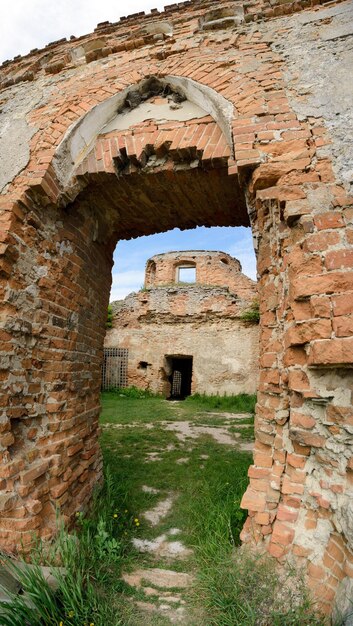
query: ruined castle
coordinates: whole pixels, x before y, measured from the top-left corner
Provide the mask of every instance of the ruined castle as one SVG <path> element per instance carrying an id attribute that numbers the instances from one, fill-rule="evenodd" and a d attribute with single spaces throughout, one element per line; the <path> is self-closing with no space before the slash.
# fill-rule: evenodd
<path id="1" fill-rule="evenodd" d="M 117 241 L 179 227 L 251 225 L 256 246 L 261 320 L 256 440 L 250 483 L 241 504 L 250 512 L 241 539 L 266 550 L 278 560 L 294 559 L 304 566 L 310 588 L 328 614 L 338 594 L 353 594 L 353 411 L 352 407 L 353 317 L 352 79 L 352 1 L 298 0 L 188 0 L 151 13 L 126 16 L 116 23 L 102 22 L 91 35 L 48 43 L 47 47 L 3 63 L 0 68 L 0 234 L 1 325 L 0 458 L 0 546 L 6 550 L 30 544 L 34 532 L 48 538 L 55 530 L 56 506 L 68 524 L 78 507 L 87 504 L 102 471 L 98 437 L 100 376 L 113 253 Z"/>
<path id="2" fill-rule="evenodd" d="M 257 284 L 242 273 L 240 262 L 224 252 L 200 251 L 162 253 L 148 260 L 146 266 L 145 287 L 142 291 L 128 295 L 124 300 L 114 303 L 113 328 L 107 331 L 105 342 L 105 368 L 113 370 L 106 372 L 109 384 L 114 387 L 114 349 L 117 356 L 117 362 L 121 363 L 120 353 L 126 360 L 126 384 L 160 393 L 167 397 L 185 397 L 193 393 L 223 394 L 256 393 L 258 372 L 258 324 L 248 323 L 246 313 L 251 310 L 257 298 Z"/>

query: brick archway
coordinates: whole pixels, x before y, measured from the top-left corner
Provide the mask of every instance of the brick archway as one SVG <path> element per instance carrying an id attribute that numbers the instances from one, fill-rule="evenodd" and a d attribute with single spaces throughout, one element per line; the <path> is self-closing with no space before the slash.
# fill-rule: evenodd
<path id="1" fill-rule="evenodd" d="M 351 239 L 352 201 L 334 172 L 328 153 L 319 149 L 327 142 L 321 118 L 298 116 L 288 100 L 280 59 L 261 32 L 248 29 L 237 13 L 231 30 L 221 36 L 207 11 L 213 4 L 195 2 L 169 11 L 176 24 L 172 40 L 164 33 L 162 49 L 150 33 L 139 36 L 140 17 L 118 25 L 102 25 L 97 34 L 76 42 L 57 42 L 46 52 L 37 52 L 4 67 L 1 81 L 5 102 L 8 93 L 23 97 L 25 88 L 39 94 L 34 107 L 27 102 L 28 148 L 2 183 L 1 207 L 1 286 L 4 302 L 1 336 L 3 355 L 0 374 L 2 382 L 1 449 L 2 459 L 0 541 L 5 549 L 30 542 L 33 529 L 45 537 L 53 533 L 56 505 L 68 522 L 76 509 L 89 501 L 93 486 L 102 474 L 97 439 L 99 376 L 113 250 L 117 240 L 181 226 L 251 224 L 257 251 L 261 307 L 261 368 L 257 409 L 254 463 L 242 505 L 250 511 L 242 540 L 262 544 L 278 559 L 294 556 L 306 562 L 310 585 L 329 611 L 339 582 L 352 574 L 353 531 L 349 514 L 353 461 L 349 446 L 351 433 L 352 348 L 350 306 L 353 291 Z M 186 101 L 192 97 L 186 88 L 188 81 L 204 95 L 202 116 L 182 120 L 174 127 L 152 121 L 104 130 L 109 116 L 124 115 L 127 95 L 152 78 L 176 90 L 184 85 Z M 207 98 L 211 90 L 223 113 L 219 119 Z M 234 116 L 229 116 L 223 102 L 229 103 Z M 84 48 L 91 41 L 102 47 Z M 233 19 L 227 8 L 225 20 Z"/>

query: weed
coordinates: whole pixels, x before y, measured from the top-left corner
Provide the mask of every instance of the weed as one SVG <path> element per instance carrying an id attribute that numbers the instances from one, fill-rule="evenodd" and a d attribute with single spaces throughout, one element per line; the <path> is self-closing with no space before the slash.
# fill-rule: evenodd
<path id="1" fill-rule="evenodd" d="M 260 320 L 259 302 L 256 298 L 252 303 L 250 307 L 241 314 L 240 317 L 243 321 L 249 322 L 254 324 L 258 324 Z"/>
<path id="2" fill-rule="evenodd" d="M 108 305 L 107 312 L 106 328 L 112 328 L 113 322 L 113 310 L 112 305 Z"/>
<path id="3" fill-rule="evenodd" d="M 106 390 L 106 393 L 117 394 L 121 397 L 127 398 L 138 399 L 142 399 L 154 397 L 159 397 L 152 392 L 148 390 L 141 389 L 134 386 L 123 388 L 111 388 Z"/>
<path id="4" fill-rule="evenodd" d="M 121 554 L 121 549 L 120 544 L 115 538 L 110 536 L 106 529 L 106 523 L 103 518 L 99 518 L 97 526 L 97 530 L 94 536 L 94 541 L 97 557 L 99 561 L 103 561 L 107 559 L 111 562 L 119 561 Z"/>
<path id="5" fill-rule="evenodd" d="M 210 555 L 204 552 L 205 560 L 199 575 L 199 582 L 196 590 L 206 604 L 209 616 L 208 625 L 213 626 L 323 626 L 325 622 L 314 610 L 305 588 L 304 581 L 299 572 L 287 567 L 280 575 L 273 559 L 243 549 L 229 550 L 223 541 L 217 553 L 213 552 L 211 562 Z"/>
<path id="6" fill-rule="evenodd" d="M 143 511 L 152 507 L 169 492 L 177 494 L 177 504 L 160 524 L 158 530 L 145 527 L 143 536 L 151 539 L 173 527 L 182 529 L 179 539 L 193 549 L 193 555 L 186 561 L 172 563 L 172 569 L 188 569 L 196 574 L 196 583 L 188 598 L 189 606 L 197 617 L 192 623 L 213 626 L 323 626 L 322 620 L 315 615 L 301 582 L 293 577 L 295 594 L 291 592 L 291 584 L 284 593 L 283 581 L 279 579 L 273 562 L 239 550 L 239 536 L 247 514 L 239 505 L 247 484 L 247 471 L 252 459 L 250 455 L 219 444 L 205 436 L 186 444 L 188 461 L 185 465 L 175 463 L 185 452 L 173 433 L 165 431 L 158 425 L 158 421 L 189 420 L 199 411 L 228 410 L 238 412 L 253 412 L 256 398 L 243 395 L 239 397 L 221 397 L 193 396 L 175 407 L 161 398 L 148 398 L 142 403 L 129 398 L 117 398 L 114 422 L 127 423 L 138 422 L 138 427 L 103 430 L 102 445 L 105 461 L 110 465 L 117 484 L 125 486 L 119 498 L 129 503 L 137 511 Z M 131 565 L 164 566 L 148 556 L 130 552 L 126 557 Z M 131 611 L 131 604 L 121 601 L 120 605 L 123 616 L 130 611 L 126 624 L 140 624 L 141 616 Z M 112 421 L 110 401 L 107 397 L 101 421 Z M 128 458 L 117 457 L 113 447 L 118 444 L 130 453 Z M 160 457 L 158 462 L 146 463 L 147 451 L 157 451 Z M 142 485 L 148 485 L 160 490 L 156 495 L 143 492 Z M 254 419 L 250 417 L 238 424 L 247 423 L 250 428 Z M 144 428 L 145 422 L 154 423 L 154 428 Z M 249 435 L 253 428 L 239 429 Z"/>
<path id="7" fill-rule="evenodd" d="M 85 624 L 120 626 L 121 620 L 116 615 L 109 597 L 100 590 L 107 582 L 114 587 L 114 581 L 121 570 L 124 542 L 119 536 L 119 528 L 114 522 L 115 499 L 113 478 L 108 471 L 103 490 L 95 497 L 91 515 L 86 519 L 82 513 L 77 513 L 78 530 L 69 534 L 60 523 L 57 536 L 51 547 L 45 551 L 40 543 L 32 555 L 32 566 L 23 561 L 18 563 L 3 555 L 1 560 L 9 572 L 19 583 L 22 589 L 22 594 L 10 594 L 11 602 L 0 602 L 1 625 L 6 626 L 58 626 L 61 621 L 63 626 L 81 626 Z M 39 565 L 43 562 L 53 568 L 56 584 L 53 589 L 45 578 Z M 53 567 L 59 562 L 62 568 Z"/>
<path id="8" fill-rule="evenodd" d="M 110 467 L 101 490 L 95 497 L 89 516 L 78 510 L 76 529 L 70 534 L 61 528 L 49 554 L 37 549 L 37 563 L 45 561 L 50 565 L 61 564 L 64 569 L 56 572 L 57 586 L 54 590 L 49 586 L 38 566 L 17 565 L 5 558 L 8 568 L 20 582 L 24 593 L 12 597 L 12 602 L 0 604 L 2 626 L 58 626 L 62 621 L 62 626 L 129 626 L 166 624 L 165 618 L 156 615 L 146 616 L 131 600 L 143 600 L 142 592 L 134 590 L 121 580 L 121 572 L 137 566 L 164 566 L 150 555 L 137 553 L 130 540 L 143 529 L 143 537 L 152 539 L 171 528 L 180 528 L 178 539 L 194 550 L 187 560 L 173 562 L 168 565 L 177 571 L 190 570 L 195 576 L 195 587 L 184 596 L 196 617 L 192 623 L 213 626 L 322 626 L 323 622 L 314 613 L 299 578 L 279 579 L 273 562 L 239 548 L 239 535 L 247 514 L 239 506 L 248 482 L 247 473 L 252 456 L 216 442 L 206 435 L 185 443 L 178 441 L 175 433 L 166 430 L 160 423 L 194 419 L 196 411 L 254 412 L 255 397 L 245 395 L 233 397 L 193 396 L 176 407 L 160 397 L 141 397 L 140 392 L 121 390 L 102 395 L 103 410 L 102 421 L 108 426 L 103 431 L 101 442 L 106 467 Z M 155 529 L 140 521 L 140 515 L 172 492 L 177 503 Z M 159 462 L 146 462 L 150 452 L 158 453 Z M 156 488 L 156 493 L 147 492 L 141 488 L 145 485 Z M 189 460 L 184 465 L 177 462 L 186 453 Z M 252 423 L 252 417 L 239 423 Z M 116 452 L 117 446 L 128 454 Z"/>

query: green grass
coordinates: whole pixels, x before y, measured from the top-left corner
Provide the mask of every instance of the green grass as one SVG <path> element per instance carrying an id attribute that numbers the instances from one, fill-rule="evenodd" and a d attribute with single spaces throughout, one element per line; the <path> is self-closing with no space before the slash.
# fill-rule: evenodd
<path id="1" fill-rule="evenodd" d="M 231 426 L 227 429 L 232 433 L 237 433 L 240 435 L 240 439 L 243 441 L 253 441 L 254 439 L 254 428 L 253 426 L 245 427 L 241 427 Z"/>
<path id="2" fill-rule="evenodd" d="M 95 496 L 90 516 L 86 518 L 80 514 L 77 515 L 77 529 L 69 533 L 58 523 L 58 535 L 49 549 L 39 543 L 32 554 L 32 565 L 30 569 L 23 561 L 21 566 L 4 555 L 0 559 L 11 575 L 19 581 L 23 591 L 21 595 L 13 594 L 10 603 L 0 603 L 0 622 L 2 626 L 60 626 L 80 626 L 84 624 L 98 626 L 124 626 L 114 606 L 113 596 L 121 591 L 123 586 L 119 576 L 121 571 L 126 544 L 124 532 L 114 516 L 115 502 L 114 484 L 111 476 L 107 474 L 103 490 Z M 59 564 L 63 570 L 54 569 L 57 584 L 54 590 L 44 578 L 39 563 L 55 567 Z M 131 533 L 134 521 L 126 517 L 124 527 Z"/>
<path id="3" fill-rule="evenodd" d="M 233 396 L 229 396 L 225 395 L 221 396 L 217 395 L 208 396 L 203 394 L 195 394 L 190 396 L 185 400 L 185 404 L 194 407 L 195 410 L 202 409 L 207 411 L 216 410 L 237 413 L 248 413 L 246 412 L 255 413 L 256 395 L 240 394 Z"/>
<path id="4" fill-rule="evenodd" d="M 113 399 L 117 397 L 122 397 L 136 399 L 142 399 L 154 397 L 160 398 L 161 396 L 150 391 L 141 389 L 134 386 L 123 388 L 112 388 L 105 391 L 104 393 L 106 393 Z"/>
<path id="5" fill-rule="evenodd" d="M 238 421 L 208 414 L 215 411 L 253 413 L 255 404 L 254 396 L 222 397 L 194 396 L 182 403 L 171 403 L 159 397 L 140 394 L 133 390 L 102 393 L 102 431 L 101 442 L 105 466 L 109 468 L 103 489 L 96 497 L 89 516 L 77 515 L 77 530 L 69 535 L 61 530 L 48 562 L 58 562 L 57 554 L 67 571 L 67 576 L 58 578 L 59 589 L 55 592 L 50 590 L 38 571 L 27 573 L 27 579 L 21 581 L 34 606 L 27 606 L 22 596 L 16 597 L 12 608 L 1 607 L 7 614 L 2 623 L 6 626 L 60 626 L 81 626 L 92 623 L 97 626 L 166 626 L 170 622 L 157 614 L 148 615 L 137 607 L 136 600 L 146 600 L 141 592 L 126 585 L 121 578 L 121 572 L 147 566 L 160 567 L 194 573 L 195 585 L 183 595 L 191 616 L 190 626 L 311 626 L 322 626 L 322 621 L 314 615 L 298 576 L 289 588 L 300 589 L 299 600 L 283 592 L 283 581 L 278 579 L 273 562 L 239 550 L 239 535 L 246 517 L 239 504 L 248 482 L 247 471 L 252 459 L 250 454 L 215 442 L 209 435 L 186 441 L 179 441 L 175 433 L 167 430 L 162 422 L 185 421 L 199 425 L 209 418 L 215 426 L 227 422 L 229 431 L 239 432 L 244 440 L 253 435 L 253 416 Z M 182 530 L 177 538 L 194 551 L 186 560 L 169 562 L 135 550 L 131 542 L 132 537 L 153 538 L 173 527 Z M 167 516 L 153 529 L 141 515 L 171 493 L 175 496 L 175 504 Z M 158 494 L 145 493 L 142 489 L 143 484 L 158 489 Z M 150 452 L 157 453 L 159 461 L 147 461 Z M 185 464 L 177 464 L 179 458 L 188 458 Z M 37 556 L 43 560 L 43 553 Z"/>
<path id="6" fill-rule="evenodd" d="M 196 575 L 196 583 L 187 603 L 198 616 L 191 626 L 256 626 L 260 624 L 267 626 L 322 626 L 322 620 L 316 616 L 306 596 L 300 577 L 295 578 L 294 589 L 300 588 L 299 601 L 289 593 L 285 596 L 281 595 L 283 584 L 278 578 L 272 561 L 238 551 L 239 535 L 247 514 L 238 505 L 247 485 L 247 472 L 252 456 L 216 443 L 210 437 L 204 436 L 189 443 L 180 443 L 174 434 L 158 426 L 158 421 L 191 420 L 193 424 L 203 424 L 210 419 L 213 425 L 224 423 L 224 417 L 204 417 L 213 410 L 241 413 L 254 411 L 255 398 L 243 395 L 239 397 L 220 397 L 194 396 L 174 406 L 162 399 L 146 398 L 138 419 L 138 409 L 133 399 L 123 398 L 116 400 L 115 420 L 125 423 L 138 420 L 141 426 L 132 430 L 105 429 L 101 438 L 105 461 L 110 467 L 119 484 L 125 486 L 121 493 L 121 507 L 128 501 L 137 515 L 153 506 L 170 491 L 178 494 L 177 505 L 155 531 L 143 522 L 139 530 L 140 537 L 151 538 L 171 527 L 178 527 L 183 531 L 179 538 L 195 552 L 186 563 L 174 562 L 171 567 L 184 570 L 188 568 Z M 253 415 L 238 422 L 232 422 L 228 430 L 238 432 L 244 440 L 253 438 Z M 166 566 L 156 562 L 149 556 L 130 552 L 127 564 L 132 568 L 143 565 Z M 158 452 L 161 460 L 154 463 L 144 463 L 148 451 Z M 141 492 L 141 485 L 148 485 L 161 490 L 157 496 Z M 132 456 L 128 458 L 116 457 L 115 446 L 119 449 L 128 449 Z M 152 421 L 155 413 L 155 429 L 144 431 L 143 424 Z M 110 410 L 102 414 L 102 421 L 112 422 Z M 179 465 L 175 462 L 181 457 L 189 457 L 188 464 Z M 168 440 L 176 449 L 167 451 Z M 248 428 L 236 428 L 241 424 L 247 424 Z M 209 459 L 201 459 L 206 454 Z"/>
<path id="7" fill-rule="evenodd" d="M 162 401 L 160 397 L 147 397 L 143 398 L 127 396 L 117 392 L 104 392 L 101 394 L 102 410 L 102 414 L 101 419 L 102 423 L 112 423 L 127 424 L 133 422 L 138 422 L 142 424 L 150 422 L 155 422 L 171 418 L 168 406 L 167 401 Z"/>
<path id="8" fill-rule="evenodd" d="M 230 551 L 224 540 L 224 533 L 216 535 L 219 541 L 216 546 L 212 531 L 208 546 L 199 546 L 197 553 L 201 566 L 199 574 L 199 583 L 196 590 L 198 602 L 203 604 L 207 617 L 207 626 L 324 626 L 325 620 L 316 613 L 306 592 L 304 581 L 296 571 L 287 570 L 283 577 L 279 579 L 275 563 L 267 557 L 254 554 L 247 550 Z"/>

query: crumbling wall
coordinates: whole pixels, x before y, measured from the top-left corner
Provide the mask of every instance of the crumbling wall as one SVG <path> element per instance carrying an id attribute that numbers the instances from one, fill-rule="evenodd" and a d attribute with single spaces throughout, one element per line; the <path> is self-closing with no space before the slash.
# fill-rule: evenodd
<path id="1" fill-rule="evenodd" d="M 1 298 L 1 504 L 0 535 L 2 547 L 12 548 L 30 539 L 32 529 L 47 537 L 53 530 L 56 504 L 68 522 L 75 507 L 84 506 L 101 471 L 97 440 L 99 363 L 101 359 L 112 252 L 117 240 L 179 227 L 188 229 L 197 225 L 251 225 L 257 250 L 261 318 L 260 363 L 254 463 L 249 472 L 251 483 L 242 503 L 250 512 L 242 538 L 269 550 L 277 559 L 296 558 L 306 567 L 309 583 L 324 610 L 330 613 L 336 593 L 351 588 L 353 575 L 352 531 L 349 516 L 352 482 L 351 424 L 352 416 L 352 259 L 351 132 L 352 2 L 338 2 L 255 0 L 245 3 L 194 0 L 169 7 L 165 12 L 131 16 L 115 24 L 101 23 L 92 35 L 55 42 L 0 66 L 1 139 L 0 258 Z M 142 94 L 152 80 L 203 109 L 214 122 L 206 122 L 214 136 L 202 148 L 186 124 L 173 130 L 173 155 L 167 143 L 157 167 L 147 167 L 157 156 L 159 128 L 136 146 L 134 128 L 121 139 L 119 127 L 109 137 L 101 137 L 107 123 L 124 114 L 130 92 Z"/>
<path id="2" fill-rule="evenodd" d="M 208 286 L 212 285 L 226 287 L 235 295 L 242 300 L 254 300 L 256 297 L 256 289 L 254 289 L 254 282 L 242 273 L 242 267 L 238 260 L 226 253 L 214 251 L 198 251 L 171 252 L 157 255 L 148 260 L 146 268 L 145 285 L 147 287 L 167 286 L 176 283 L 178 279 L 178 268 L 187 265 L 194 266 L 196 271 L 195 282 L 200 285 Z M 153 265 L 153 272 L 151 277 L 150 269 Z"/>
<path id="3" fill-rule="evenodd" d="M 129 349 L 128 383 L 155 393 L 168 394 L 165 383 L 166 379 L 166 367 L 165 356 L 193 356 L 192 393 L 230 395 L 240 393 L 256 393 L 258 373 L 258 325 L 246 325 L 235 319 L 218 319 L 207 322 L 191 320 L 167 322 L 163 319 L 141 323 L 135 330 L 114 328 L 106 338 L 106 347 L 118 345 Z"/>
<path id="4" fill-rule="evenodd" d="M 155 265 L 155 277 L 151 286 L 140 292 L 131 294 L 122 301 L 113 303 L 113 328 L 108 330 L 105 339 L 105 347 L 129 348 L 128 384 L 159 393 L 166 393 L 166 367 L 165 356 L 170 355 L 186 355 L 193 356 L 192 393 L 223 394 L 256 393 L 258 373 L 259 347 L 258 325 L 241 320 L 243 313 L 249 310 L 257 296 L 256 283 L 241 273 L 240 262 L 224 252 L 188 251 L 156 255 L 146 262 L 146 285 L 150 275 L 151 262 Z M 197 283 L 182 287 L 176 282 L 175 269 L 180 262 L 195 262 Z M 175 285 L 168 285 L 169 281 Z"/>

